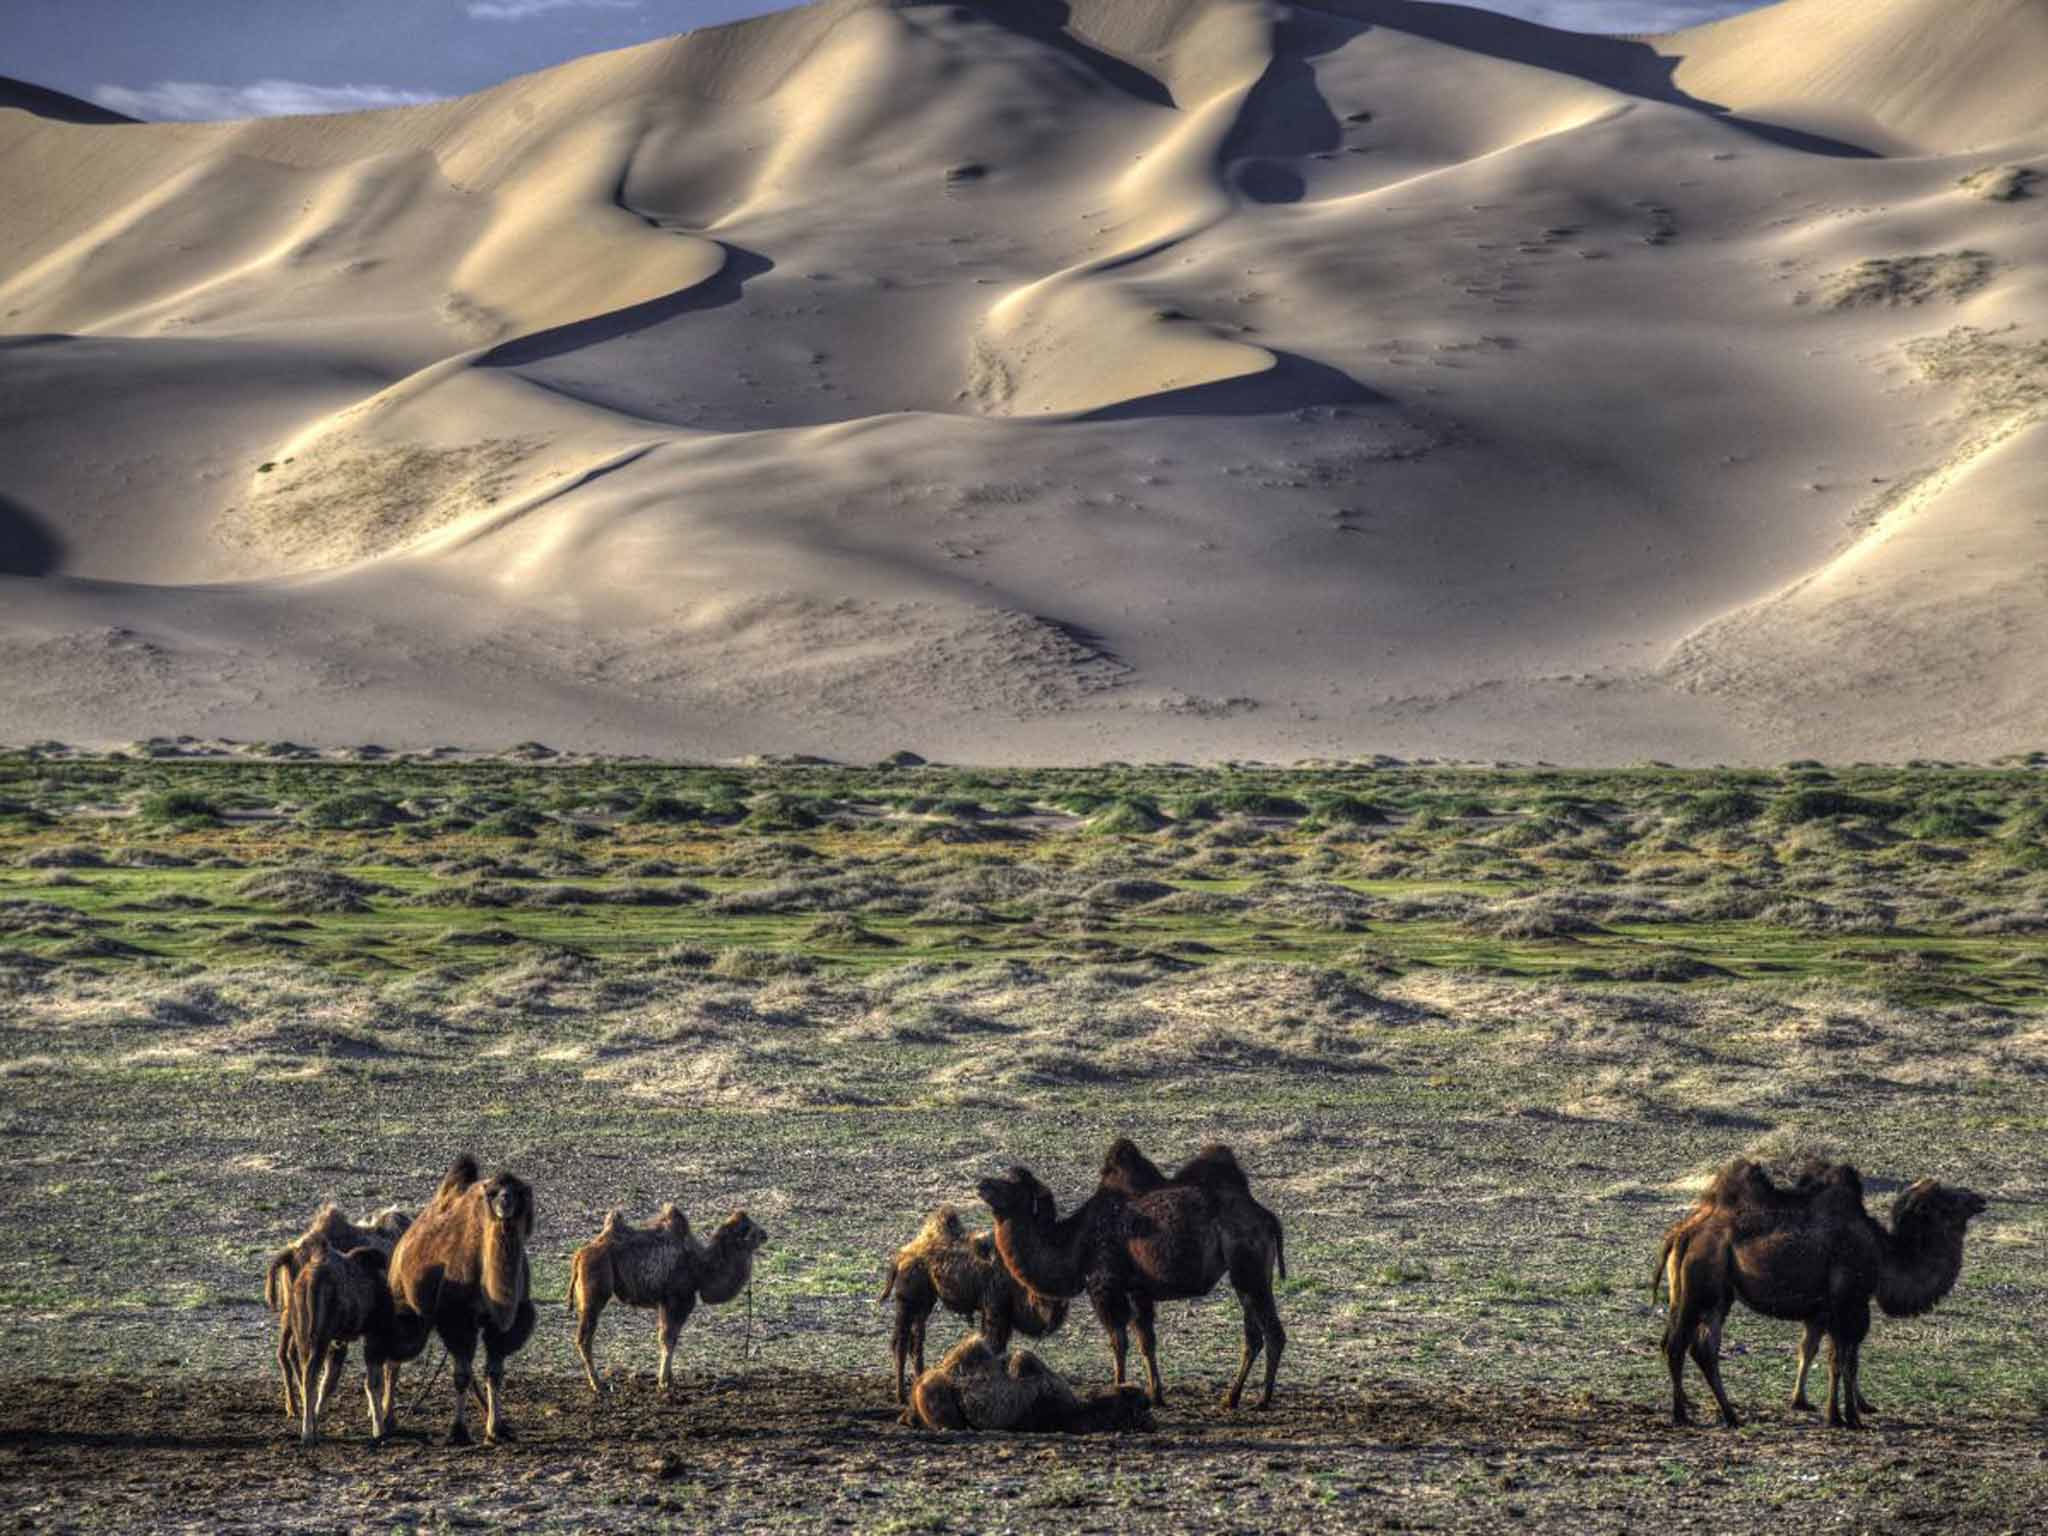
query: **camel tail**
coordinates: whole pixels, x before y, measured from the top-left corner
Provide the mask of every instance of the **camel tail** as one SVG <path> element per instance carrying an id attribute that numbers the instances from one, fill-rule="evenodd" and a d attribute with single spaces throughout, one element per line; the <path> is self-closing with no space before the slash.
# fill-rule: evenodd
<path id="1" fill-rule="evenodd" d="M 899 1267 L 892 1259 L 887 1268 L 884 1286 L 878 1300 L 885 1301 L 889 1299 L 895 1290 L 899 1274 Z"/>
<path id="2" fill-rule="evenodd" d="M 1666 1279 L 1671 1255 L 1675 1246 L 1673 1233 L 1666 1232 L 1650 1284 L 1650 1298 L 1653 1305 L 1666 1287 Z"/>
<path id="3" fill-rule="evenodd" d="M 1284 1281 L 1288 1276 L 1284 1247 L 1284 1232 L 1277 1218 L 1272 1221 L 1279 1277 Z"/>
<path id="4" fill-rule="evenodd" d="M 291 1290 L 291 1277 L 288 1272 L 294 1250 L 286 1249 L 274 1254 L 265 1273 L 264 1297 L 266 1305 L 271 1312 L 282 1318 L 286 1312 Z"/>

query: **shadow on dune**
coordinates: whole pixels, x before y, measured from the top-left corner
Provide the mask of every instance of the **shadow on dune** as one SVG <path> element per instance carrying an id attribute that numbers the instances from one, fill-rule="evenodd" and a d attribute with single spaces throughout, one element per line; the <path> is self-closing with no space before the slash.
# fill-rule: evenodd
<path id="1" fill-rule="evenodd" d="M 1076 60 L 1108 84 L 1139 99 L 1169 108 L 1176 105 L 1165 83 L 1137 66 L 1095 47 L 1069 30 L 1072 7 L 1063 0 L 979 0 L 973 10 L 994 22 Z"/>
<path id="2" fill-rule="evenodd" d="M 61 567 L 64 555 L 64 543 L 37 517 L 11 498 L 0 496 L 0 576 L 43 577 L 56 573 Z"/>
<path id="3" fill-rule="evenodd" d="M 98 125 L 135 124 L 137 119 L 73 96 L 11 77 L 0 76 L 0 108 L 15 108 L 46 119 L 73 124 Z"/>
<path id="4" fill-rule="evenodd" d="M 1262 373 L 1171 390 L 1105 406 L 1070 419 L 1085 421 L 1123 421 L 1175 416 L 1245 416 L 1332 405 L 1387 404 L 1389 400 L 1338 369 L 1291 353 L 1275 352 L 1275 366 Z"/>
<path id="5" fill-rule="evenodd" d="M 1883 157 L 1868 147 L 1734 114 L 1725 106 L 1695 98 L 1677 86 L 1674 76 L 1683 56 L 1659 53 L 1649 42 L 1563 31 L 1492 12 L 1451 4 L 1421 4 L 1411 0 L 1319 0 L 1316 9 L 1506 61 L 1568 74 L 1614 91 L 1699 112 L 1779 147 L 1834 157 L 1877 159 Z"/>
<path id="6" fill-rule="evenodd" d="M 686 314 L 713 309 L 739 301 L 745 283 L 772 270 L 775 263 L 758 254 L 721 241 L 726 260 L 721 270 L 705 281 L 646 302 L 517 337 L 491 348 L 475 361 L 478 367 L 514 367 L 544 362 L 577 351 L 634 334 Z"/>

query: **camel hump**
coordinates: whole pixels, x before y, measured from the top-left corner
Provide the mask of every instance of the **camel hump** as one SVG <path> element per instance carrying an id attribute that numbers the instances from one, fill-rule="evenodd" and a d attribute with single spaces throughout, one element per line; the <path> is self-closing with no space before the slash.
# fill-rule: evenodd
<path id="1" fill-rule="evenodd" d="M 1117 1137 L 1107 1150 L 1098 1176 L 1098 1184 L 1132 1195 L 1143 1194 L 1165 1186 L 1169 1182 L 1165 1174 L 1127 1137 Z"/>
<path id="2" fill-rule="evenodd" d="M 1230 1146 L 1219 1143 L 1212 1143 L 1203 1147 L 1175 1176 L 1175 1182 L 1190 1183 L 1212 1188 L 1229 1189 L 1248 1194 L 1250 1189 L 1249 1179 Z"/>
<path id="3" fill-rule="evenodd" d="M 461 1194 L 479 1183 L 481 1179 L 480 1165 L 473 1155 L 464 1153 L 455 1160 L 444 1175 L 435 1192 L 436 1201 L 448 1199 Z"/>
<path id="4" fill-rule="evenodd" d="M 1040 1358 L 1028 1350 L 1019 1349 L 1012 1353 L 1008 1362 L 1008 1373 L 1013 1379 L 1021 1381 L 1043 1378 L 1049 1375 L 1049 1370 Z"/>
<path id="5" fill-rule="evenodd" d="M 615 1208 L 607 1211 L 596 1241 L 603 1242 L 615 1239 L 619 1236 L 625 1225 L 625 1217 L 623 1211 Z"/>
<path id="6" fill-rule="evenodd" d="M 388 1273 L 389 1255 L 379 1247 L 365 1245 L 348 1251 L 342 1257 L 367 1271 L 381 1276 Z"/>

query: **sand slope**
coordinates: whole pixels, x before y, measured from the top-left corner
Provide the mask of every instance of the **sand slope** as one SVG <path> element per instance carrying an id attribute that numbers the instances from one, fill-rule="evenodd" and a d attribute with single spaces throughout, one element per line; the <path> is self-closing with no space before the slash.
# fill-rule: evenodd
<path id="1" fill-rule="evenodd" d="M 189 730 L 327 741 L 563 743 L 670 752 L 918 750 L 975 759 L 1427 753 L 1567 759 L 1985 755 L 2048 743 L 2035 674 L 2048 296 L 2047 127 L 2037 107 L 2048 27 L 2041 0 L 1799 0 L 1659 41 L 1580 37 L 1452 6 L 1361 0 L 1282 8 L 1249 0 L 991 0 L 945 7 L 834 1 L 564 65 L 458 101 L 387 112 L 238 124 L 129 125 L 25 87 L 1 91 L 0 452 L 0 736 L 110 739 Z"/>

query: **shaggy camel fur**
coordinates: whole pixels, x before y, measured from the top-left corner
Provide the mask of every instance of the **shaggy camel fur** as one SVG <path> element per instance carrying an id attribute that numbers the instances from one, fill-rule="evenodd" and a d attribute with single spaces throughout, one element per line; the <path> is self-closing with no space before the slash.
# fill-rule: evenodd
<path id="1" fill-rule="evenodd" d="M 387 1278 L 388 1254 L 377 1247 L 360 1247 L 344 1253 L 315 1238 L 290 1284 L 286 1308 L 286 1334 L 297 1372 L 302 1413 L 301 1442 L 309 1447 L 317 1443 L 319 1418 L 333 1384 L 332 1362 L 343 1359 L 347 1343 L 360 1339 L 364 1343 L 366 1391 L 372 1439 L 382 1439 L 382 1424 L 376 1384 L 392 1345 L 394 1314 Z"/>
<path id="2" fill-rule="evenodd" d="M 1279 1277 L 1287 1278 L 1283 1230 L 1277 1217 L 1252 1197 L 1249 1179 L 1229 1145 L 1208 1143 L 1169 1178 L 1128 1138 L 1119 1137 L 1108 1148 L 1098 1178 L 1098 1187 L 1137 1197 L 1169 1186 L 1190 1186 L 1204 1189 L 1219 1201 L 1233 1208 L 1233 1220 L 1262 1220 L 1271 1230 Z"/>
<path id="3" fill-rule="evenodd" d="M 291 1245 L 275 1253 L 266 1268 L 264 1300 L 278 1320 L 277 1360 L 283 1384 L 284 1415 L 289 1419 L 299 1416 L 299 1371 L 290 1349 L 286 1311 L 293 1284 L 315 1243 L 343 1252 L 372 1247 L 387 1257 L 413 1219 L 411 1213 L 395 1205 L 376 1212 L 365 1226 L 354 1225 L 332 1202 L 322 1206 L 304 1232 Z M 322 1401 L 332 1393 L 346 1363 L 346 1347 L 335 1350 L 328 1364 L 321 1392 Z"/>
<path id="4" fill-rule="evenodd" d="M 399 1363 L 418 1357 L 431 1335 L 439 1335 L 452 1363 L 457 1405 L 448 1443 L 469 1444 L 467 1409 L 474 1378 L 473 1361 L 479 1339 L 486 1350 L 484 1438 L 494 1441 L 510 1437 L 502 1417 L 504 1361 L 529 1338 L 535 1321 L 527 1249 L 536 1216 L 532 1189 L 508 1171 L 478 1182 L 475 1159 L 464 1157 L 449 1171 L 432 1201 L 398 1243 L 390 1263 L 395 1320 L 393 1348 L 384 1368 L 383 1430 L 391 1428 Z"/>
<path id="5" fill-rule="evenodd" d="M 1121 1386 L 1082 1396 L 1034 1354 L 1020 1347 L 1006 1357 L 981 1335 L 971 1335 L 957 1343 L 933 1370 L 919 1373 L 901 1422 L 934 1431 L 986 1430 L 1079 1433 L 1152 1429 L 1150 1405 L 1138 1388 Z"/>
<path id="6" fill-rule="evenodd" d="M 1682 1378 L 1689 1349 L 1731 1429 L 1740 1422 L 1722 1384 L 1718 1363 L 1720 1339 L 1728 1312 L 1737 1299 L 1761 1314 L 1819 1326 L 1830 1343 L 1830 1424 L 1860 1427 L 1858 1384 L 1861 1345 L 1869 1330 L 1872 1299 L 1890 1316 L 1914 1316 L 1930 1310 L 1953 1286 L 1960 1273 L 1967 1223 L 1987 1207 L 1981 1195 L 1924 1178 L 1898 1195 L 1888 1230 L 1862 1209 L 1861 1182 L 1852 1169 L 1811 1187 L 1784 1189 L 1738 1162 L 1723 1172 L 1711 1209 L 1679 1224 L 1667 1238 L 1663 1269 L 1671 1297 L 1664 1349 L 1672 1383 L 1674 1423 L 1691 1421 Z"/>
<path id="7" fill-rule="evenodd" d="M 1277 1223 L 1198 1184 L 1166 1186 L 1137 1196 L 1102 1187 L 1064 1219 L 1059 1218 L 1053 1196 L 1026 1168 L 1014 1167 L 1005 1177 L 982 1180 L 978 1190 L 994 1214 L 997 1249 L 1014 1276 L 1031 1290 L 1052 1297 L 1070 1297 L 1085 1291 L 1110 1340 L 1117 1386 L 1125 1382 L 1128 1329 L 1135 1326 L 1155 1405 L 1165 1400 L 1156 1356 L 1155 1303 L 1204 1296 L 1227 1275 L 1242 1307 L 1244 1338 L 1240 1369 L 1224 1401 L 1234 1409 L 1261 1349 L 1267 1356 L 1261 1407 L 1270 1406 L 1285 1336 L 1273 1298 Z"/>
<path id="8" fill-rule="evenodd" d="M 1716 1210 L 1739 1209 L 1745 1201 L 1769 1208 L 1781 1206 L 1788 1197 L 1810 1197 L 1826 1193 L 1863 1211 L 1864 1194 L 1860 1175 L 1852 1165 L 1809 1156 L 1791 1167 L 1793 1182 L 1788 1190 L 1775 1185 L 1764 1166 L 1739 1157 L 1717 1173 L 1689 1213 L 1667 1231 L 1652 1279 L 1652 1301 L 1663 1287 L 1669 1254 L 1689 1230 L 1712 1216 Z M 1806 1320 L 1796 1351 L 1796 1377 L 1790 1406 L 1799 1412 L 1813 1411 L 1806 1391 L 1811 1368 L 1826 1332 L 1821 1321 Z M 1860 1415 L 1876 1412 L 1861 1388 L 1859 1370 L 1856 1407 Z"/>
<path id="9" fill-rule="evenodd" d="M 997 1354 L 1007 1350 L 1013 1331 L 1037 1339 L 1056 1331 L 1065 1321 L 1067 1301 L 1036 1295 L 1017 1282 L 996 1253 L 991 1233 L 969 1233 L 956 1209 L 947 1204 L 933 1211 L 912 1241 L 899 1249 L 890 1262 L 881 1300 L 896 1299 L 896 1317 L 891 1341 L 897 1404 L 907 1401 L 906 1366 L 914 1358 L 916 1376 L 925 1373 L 925 1334 L 931 1313 L 940 1305 L 956 1315 L 977 1319 L 980 1334 Z"/>
<path id="10" fill-rule="evenodd" d="M 594 1360 L 595 1331 L 606 1304 L 615 1298 L 631 1306 L 656 1308 L 660 1350 L 658 1388 L 665 1392 L 671 1385 L 673 1355 L 679 1331 L 699 1301 L 714 1305 L 728 1301 L 749 1283 L 754 1254 L 769 1238 L 743 1211 L 730 1214 L 706 1244 L 694 1240 L 687 1218 L 675 1204 L 667 1202 L 653 1220 L 641 1227 L 627 1227 L 620 1212 L 609 1213 L 600 1235 L 577 1250 L 572 1259 L 568 1301 L 578 1314 L 576 1345 L 593 1392 L 604 1393 Z"/>

